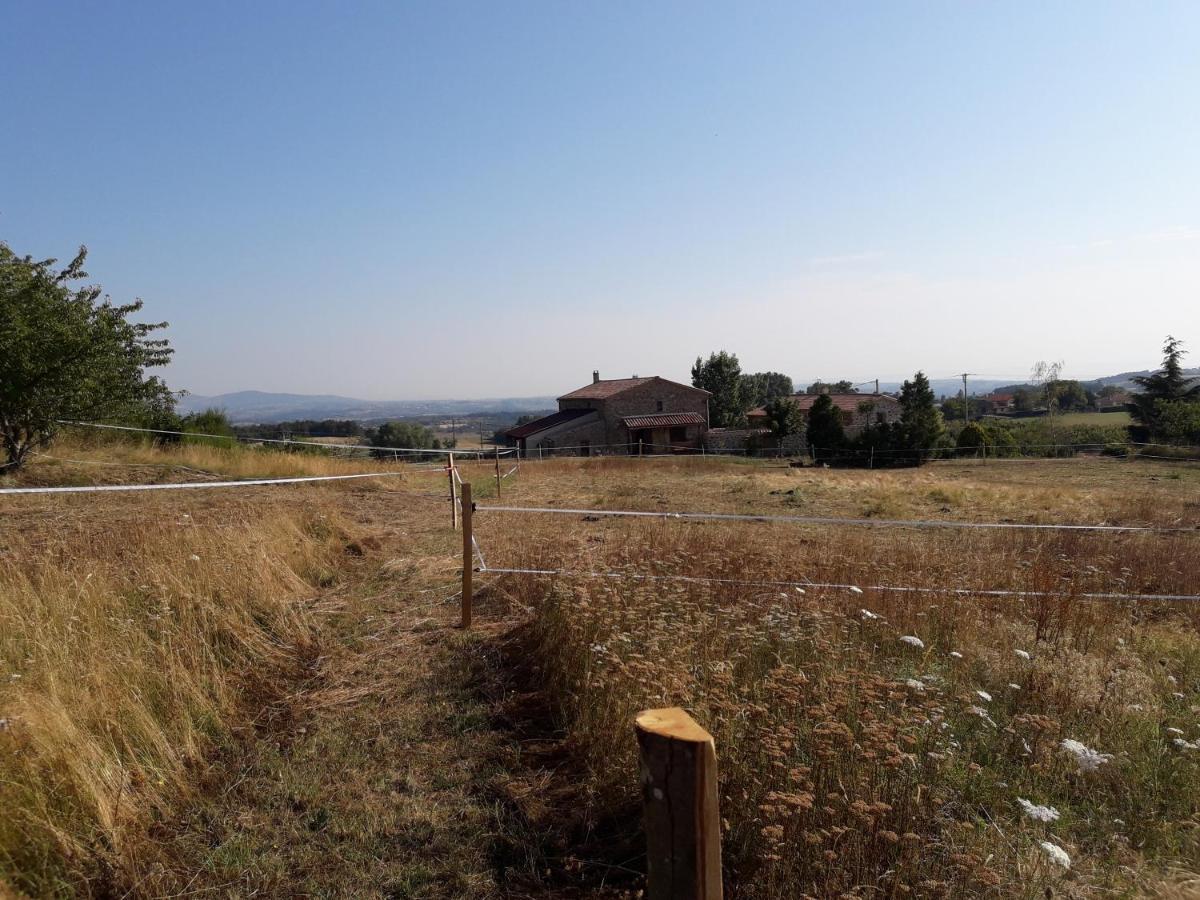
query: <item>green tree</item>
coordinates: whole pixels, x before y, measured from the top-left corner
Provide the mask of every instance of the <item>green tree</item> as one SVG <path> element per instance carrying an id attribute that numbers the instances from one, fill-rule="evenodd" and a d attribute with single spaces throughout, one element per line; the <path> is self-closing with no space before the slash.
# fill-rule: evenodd
<path id="1" fill-rule="evenodd" d="M 145 324 L 127 320 L 142 309 L 142 301 L 115 306 L 98 285 L 73 288 L 70 284 L 88 277 L 83 267 L 87 252 L 83 247 L 67 267 L 55 270 L 56 259 L 37 261 L 30 256 L 18 257 L 6 244 L 0 243 L 0 435 L 8 468 L 19 468 L 32 450 L 49 442 L 63 420 L 113 421 L 160 421 L 173 411 L 175 397 L 160 378 L 146 375 L 146 369 L 166 365 L 172 352 L 167 341 L 150 337 L 167 323 Z"/>
<path id="2" fill-rule="evenodd" d="M 1015 412 L 1032 412 L 1035 407 L 1035 397 L 1034 392 L 1024 386 L 1013 390 L 1013 407 Z"/>
<path id="3" fill-rule="evenodd" d="M 813 404 L 808 416 L 806 438 L 814 461 L 827 454 L 834 456 L 845 446 L 846 440 L 841 412 L 828 394 L 822 394 Z"/>
<path id="4" fill-rule="evenodd" d="M 1078 380 L 1059 380 L 1048 382 L 1044 385 L 1044 394 L 1046 402 L 1048 408 L 1057 411 L 1068 411 L 1085 409 L 1091 404 L 1085 390 Z"/>
<path id="5" fill-rule="evenodd" d="M 383 424 L 376 428 L 365 433 L 366 444 L 379 448 L 395 448 L 399 450 L 417 450 L 440 449 L 441 445 L 431 429 L 418 423 L 390 421 Z M 393 454 L 384 449 L 374 451 L 374 455 L 381 457 L 389 457 Z"/>
<path id="6" fill-rule="evenodd" d="M 972 456 L 981 454 L 990 443 L 988 432 L 979 422 L 970 422 L 961 429 L 957 437 L 956 446 L 960 455 Z"/>
<path id="7" fill-rule="evenodd" d="M 858 393 L 855 387 L 849 380 L 843 380 L 835 382 L 825 382 L 820 379 L 806 387 L 805 393 L 810 394 L 828 393 L 833 394 Z"/>
<path id="8" fill-rule="evenodd" d="M 229 447 L 236 443 L 237 433 L 230 423 L 227 415 L 222 409 L 209 408 L 199 412 L 190 414 L 181 420 L 180 430 L 197 437 L 188 437 L 183 439 L 188 443 L 195 443 Z"/>
<path id="9" fill-rule="evenodd" d="M 742 397 L 741 369 L 737 356 L 723 351 L 710 354 L 707 362 L 698 356 L 691 372 L 693 386 L 711 392 L 709 404 L 710 426 L 715 427 L 732 427 L 742 423 L 746 409 Z"/>
<path id="10" fill-rule="evenodd" d="M 793 383 L 791 377 L 775 372 L 761 372 L 750 374 L 742 374 L 741 379 L 742 403 L 746 410 L 762 407 L 775 398 L 793 395 Z"/>
<path id="11" fill-rule="evenodd" d="M 945 427 L 942 415 L 937 408 L 933 391 L 926 376 L 919 370 L 912 380 L 907 380 L 903 383 L 899 398 L 902 409 L 900 421 L 900 435 L 903 448 L 910 451 L 910 458 L 920 464 L 935 454 L 936 448 L 940 446 L 945 433 Z"/>
<path id="12" fill-rule="evenodd" d="M 786 438 L 801 433 L 805 428 L 805 418 L 803 413 L 796 402 L 786 397 L 777 397 L 768 401 L 764 407 L 767 427 L 781 449 Z"/>
<path id="13" fill-rule="evenodd" d="M 1148 376 L 1137 376 L 1132 379 L 1142 390 L 1133 394 L 1128 408 L 1135 424 L 1130 430 L 1136 441 L 1159 437 L 1163 426 L 1161 400 L 1170 403 L 1181 401 L 1190 402 L 1200 399 L 1200 381 L 1186 376 L 1181 362 L 1186 353 L 1181 340 L 1168 335 L 1163 346 L 1164 359 L 1161 369 Z"/>
<path id="14" fill-rule="evenodd" d="M 1155 438 L 1160 441 L 1171 444 L 1200 446 L 1200 401 L 1172 400 L 1160 400 L 1155 401 Z"/>

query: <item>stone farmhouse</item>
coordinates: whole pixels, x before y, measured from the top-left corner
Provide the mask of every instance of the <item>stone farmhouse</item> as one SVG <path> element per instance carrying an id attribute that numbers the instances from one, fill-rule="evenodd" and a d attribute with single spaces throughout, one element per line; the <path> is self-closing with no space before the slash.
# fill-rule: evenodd
<path id="1" fill-rule="evenodd" d="M 830 395 L 831 400 L 840 412 L 844 429 L 848 437 L 857 436 L 866 426 L 874 424 L 891 423 L 899 421 L 902 409 L 898 400 L 891 395 L 880 393 L 847 393 Z M 807 418 L 820 394 L 797 394 L 787 398 L 799 407 Z M 757 408 L 747 413 L 747 421 L 750 429 L 766 429 L 766 412 L 764 408 Z"/>
<path id="2" fill-rule="evenodd" d="M 518 449 L 521 455 L 560 452 L 576 455 L 684 452 L 699 448 L 708 429 L 708 406 L 709 392 L 655 376 L 602 380 L 596 370 L 591 383 L 558 398 L 558 412 L 507 431 L 505 435 Z"/>

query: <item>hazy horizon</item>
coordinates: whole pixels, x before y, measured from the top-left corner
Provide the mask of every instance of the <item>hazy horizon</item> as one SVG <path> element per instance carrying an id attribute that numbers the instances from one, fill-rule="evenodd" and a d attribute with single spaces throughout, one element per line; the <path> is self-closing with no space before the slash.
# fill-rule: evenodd
<path id="1" fill-rule="evenodd" d="M 176 355 L 168 383 L 206 396 L 247 389 L 385 400 L 554 396 L 591 378 L 657 374 L 685 382 L 695 356 L 724 348 L 739 355 L 744 371 L 772 370 L 803 378 L 899 381 L 920 369 L 936 379 L 967 371 L 998 380 L 1023 380 L 1036 360 L 1065 360 L 1065 376 L 1084 379 L 1156 366 L 1166 333 L 1185 339 L 1200 365 L 1200 184 L 1194 159 L 1200 136 L 1200 4 L 1052 4 L 699 5 L 333 6 L 283 2 L 239 5 L 16 6 L 8 12 L 0 52 L 11 132 L 1 146 L 0 235 L 17 253 L 68 260 L 80 243 L 90 246 L 89 272 L 118 302 L 143 297 L 145 321 L 167 320 Z"/>

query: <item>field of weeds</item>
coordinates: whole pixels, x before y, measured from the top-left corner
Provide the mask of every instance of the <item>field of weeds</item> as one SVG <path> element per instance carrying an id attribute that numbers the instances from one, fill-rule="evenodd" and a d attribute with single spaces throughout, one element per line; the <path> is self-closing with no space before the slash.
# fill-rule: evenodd
<path id="1" fill-rule="evenodd" d="M 106 895 L 149 883 L 162 853 L 160 829 L 195 798 L 198 773 L 208 759 L 312 666 L 320 651 L 314 632 L 324 613 L 340 604 L 339 590 L 357 577 L 370 536 L 356 519 L 364 492 L 400 489 L 402 478 L 269 488 L 0 498 L 0 885 L 33 896 Z M 293 474 L 353 474 L 365 465 L 315 456 L 193 446 L 159 448 L 128 441 L 64 441 L 31 463 L 6 485 L 114 484 Z"/>
<path id="2" fill-rule="evenodd" d="M 460 537 L 450 530 L 445 476 L 435 468 L 238 448 L 72 438 L 55 445 L 4 485 L 118 484 L 393 471 L 398 476 L 327 484 L 148 493 L 3 497 L 0 553 L 0 886 L 33 895 L 619 896 L 638 891 L 643 861 L 632 716 L 643 707 L 683 705 L 714 733 L 718 747 L 726 877 L 729 896 L 1147 894 L 1195 891 L 1200 829 L 1200 606 L 1126 598 L 1127 594 L 1199 594 L 1200 468 L 1114 459 L 998 463 L 956 462 L 885 472 L 793 469 L 773 461 L 681 459 L 528 461 L 496 491 L 494 462 L 463 463 L 479 504 L 475 529 L 485 561 L 474 632 L 452 630 Z M 860 519 L 1152 525 L 1167 532 L 1004 531 L 532 514 L 491 510 L 498 505 L 848 517 Z M 501 567 L 562 571 L 558 576 L 496 573 Z M 539 711 L 515 731 L 523 707 Z"/>
<path id="3" fill-rule="evenodd" d="M 527 617 L 513 637 L 552 709 L 585 785 L 572 796 L 586 830 L 636 830 L 639 803 L 631 722 L 640 708 L 682 705 L 715 734 L 718 752 L 727 888 L 737 897 L 892 896 L 1178 894 L 1198 889 L 1200 841 L 1200 608 L 1188 603 L 1086 598 L 1089 593 L 1200 594 L 1200 473 L 1196 469 L 1108 460 L 980 465 L 954 464 L 883 473 L 775 469 L 683 460 L 656 465 L 633 461 L 527 465 L 504 499 L 515 505 L 689 511 L 784 512 L 989 521 L 1118 523 L 1194 529 L 1170 534 L 877 528 L 525 514 L 479 511 L 478 533 L 489 567 L 558 570 L 568 575 L 498 575 L 497 592 Z M 984 590 L 1030 591 L 1026 596 L 994 596 Z M 898 586 L 925 588 L 928 594 L 883 590 Z"/>

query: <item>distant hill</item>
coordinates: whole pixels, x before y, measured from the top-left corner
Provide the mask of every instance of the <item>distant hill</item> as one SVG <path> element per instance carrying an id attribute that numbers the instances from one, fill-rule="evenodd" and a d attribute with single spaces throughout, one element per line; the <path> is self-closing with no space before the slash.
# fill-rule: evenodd
<path id="1" fill-rule="evenodd" d="M 1080 383 L 1084 389 L 1094 391 L 1109 385 L 1132 391 L 1137 389 L 1137 385 L 1133 378 L 1151 375 L 1155 370 L 1142 370 L 1122 373 L 1089 380 L 1081 380 Z M 1015 390 L 1023 387 L 1028 388 L 1033 386 L 1027 383 L 1001 385 L 993 390 L 1003 393 L 1010 393 Z M 1186 376 L 1192 378 L 1200 378 L 1200 367 L 1183 370 Z"/>
<path id="2" fill-rule="evenodd" d="M 930 379 L 930 385 L 935 396 L 957 396 L 962 389 L 962 383 L 961 378 L 952 378 L 948 379 Z M 990 393 L 1005 385 L 1004 381 L 968 378 L 968 389 L 972 394 L 979 395 Z M 900 391 L 903 382 L 892 382 L 880 381 L 880 391 L 887 393 L 894 393 Z"/>
<path id="3" fill-rule="evenodd" d="M 214 408 L 223 409 L 234 424 L 264 424 L 301 419 L 349 419 L 364 422 L 373 422 L 387 419 L 435 415 L 469 415 L 481 413 L 518 413 L 555 408 L 556 403 L 553 397 L 508 398 L 468 400 L 418 401 L 372 401 L 334 395 L 311 395 L 254 391 L 241 391 L 211 396 L 192 394 L 185 396 L 177 406 L 183 414 Z"/>

